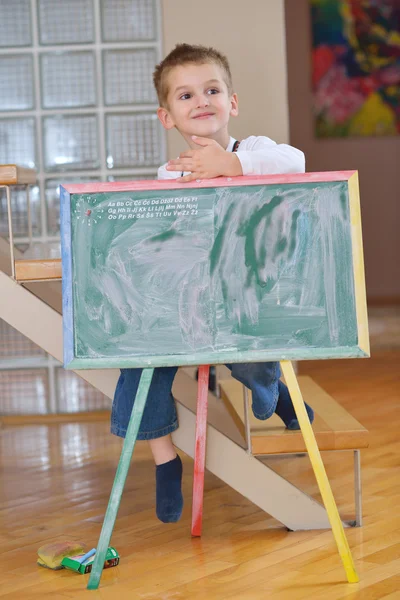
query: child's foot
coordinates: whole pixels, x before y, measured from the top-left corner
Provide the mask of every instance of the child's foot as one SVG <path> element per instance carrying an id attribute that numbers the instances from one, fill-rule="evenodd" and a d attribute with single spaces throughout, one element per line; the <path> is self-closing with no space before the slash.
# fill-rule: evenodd
<path id="1" fill-rule="evenodd" d="M 181 489 L 182 473 L 182 463 L 178 454 L 175 459 L 160 465 L 156 465 L 156 512 L 158 519 L 165 523 L 176 522 L 181 518 L 183 506 L 183 498 Z"/>
<path id="2" fill-rule="evenodd" d="M 289 430 L 299 430 L 300 426 L 296 416 L 291 398 L 287 386 L 283 382 L 279 381 L 279 396 L 275 411 L 277 415 L 281 418 Z M 314 419 L 314 413 L 312 408 L 305 403 L 306 410 L 308 414 L 311 424 Z"/>

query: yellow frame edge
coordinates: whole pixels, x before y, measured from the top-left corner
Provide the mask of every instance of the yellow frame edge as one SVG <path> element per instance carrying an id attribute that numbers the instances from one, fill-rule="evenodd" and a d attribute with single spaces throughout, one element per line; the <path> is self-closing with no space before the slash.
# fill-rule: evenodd
<path id="1" fill-rule="evenodd" d="M 358 172 L 356 172 L 348 179 L 349 199 L 351 226 L 352 255 L 355 292 L 356 314 L 357 321 L 358 343 L 360 348 L 370 357 L 370 350 L 367 306 L 364 264 L 361 217 L 359 186 Z"/>

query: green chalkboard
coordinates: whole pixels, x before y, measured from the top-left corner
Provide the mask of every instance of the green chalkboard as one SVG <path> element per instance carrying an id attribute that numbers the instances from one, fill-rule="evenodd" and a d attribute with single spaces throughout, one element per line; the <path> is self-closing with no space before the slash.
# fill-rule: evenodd
<path id="1" fill-rule="evenodd" d="M 364 356 L 368 352 L 360 345 L 350 201 L 348 180 L 340 181 L 280 183 L 189 188 L 92 191 L 74 192 L 63 190 L 63 274 L 67 279 L 64 289 L 66 319 L 66 366 L 73 368 L 209 364 L 271 360 Z"/>

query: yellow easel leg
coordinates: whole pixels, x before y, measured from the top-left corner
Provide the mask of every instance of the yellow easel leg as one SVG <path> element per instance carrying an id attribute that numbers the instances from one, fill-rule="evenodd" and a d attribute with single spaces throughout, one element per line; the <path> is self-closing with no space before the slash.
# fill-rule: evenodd
<path id="1" fill-rule="evenodd" d="M 355 583 L 359 581 L 358 577 L 348 543 L 334 498 L 318 447 L 305 407 L 302 396 L 291 361 L 281 361 L 281 366 L 292 400 L 295 411 L 313 469 L 332 529 L 333 533 L 346 574 L 349 583 Z"/>

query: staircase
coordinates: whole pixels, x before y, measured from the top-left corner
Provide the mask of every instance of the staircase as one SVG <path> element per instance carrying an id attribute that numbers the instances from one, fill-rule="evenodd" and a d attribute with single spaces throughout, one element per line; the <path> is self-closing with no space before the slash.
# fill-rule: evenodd
<path id="1" fill-rule="evenodd" d="M 247 426 L 242 398 L 242 385 L 231 379 L 225 379 L 228 370 L 221 367 L 224 377 L 220 383 L 221 399 L 209 393 L 206 467 L 211 472 L 291 530 L 322 529 L 330 527 L 325 508 L 319 503 L 261 462 L 258 457 L 268 454 L 289 454 L 306 452 L 301 433 L 285 430 L 277 416 L 263 423 L 251 417 Z M 13 253 L 13 267 L 10 260 L 10 244 L 0 236 L 0 317 L 59 361 L 63 361 L 62 335 L 61 260 L 27 258 L 15 249 Z M 368 446 L 368 432 L 350 415 L 312 381 L 300 380 L 305 396 L 316 412 L 314 429 L 321 450 L 354 450 L 355 461 L 356 519 L 352 524 L 361 524 L 361 502 L 359 449 Z M 173 435 L 174 445 L 193 458 L 194 452 L 197 386 L 192 369 L 181 369 L 176 376 L 173 389 L 177 404 L 180 427 Z M 77 374 L 112 400 L 119 373 L 117 369 L 77 371 Z"/>

